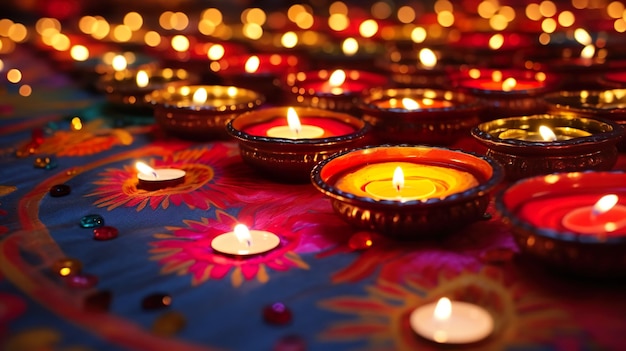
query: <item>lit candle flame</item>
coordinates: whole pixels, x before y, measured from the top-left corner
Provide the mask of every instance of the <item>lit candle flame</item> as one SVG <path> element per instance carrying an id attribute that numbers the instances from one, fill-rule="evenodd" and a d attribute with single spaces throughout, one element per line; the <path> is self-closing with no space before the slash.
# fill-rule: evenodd
<path id="1" fill-rule="evenodd" d="M 582 50 L 580 56 L 584 59 L 589 59 L 593 57 L 595 53 L 595 46 L 592 44 L 588 44 L 590 45 L 586 45 Z"/>
<path id="2" fill-rule="evenodd" d="M 505 91 L 511 91 L 516 87 L 517 83 L 516 79 L 511 77 L 509 77 L 502 82 L 502 90 Z"/>
<path id="3" fill-rule="evenodd" d="M 203 104 L 207 101 L 208 95 L 208 94 L 205 88 L 198 88 L 194 93 L 192 99 L 194 104 Z"/>
<path id="4" fill-rule="evenodd" d="M 122 55 L 117 55 L 112 59 L 111 64 L 112 66 L 115 71 L 121 71 L 127 68 L 127 62 L 126 58 Z"/>
<path id="5" fill-rule="evenodd" d="M 394 171 L 392 182 L 393 187 L 398 191 L 399 193 L 404 186 L 404 182 L 405 180 L 404 178 L 404 174 L 402 169 L 399 165 Z"/>
<path id="6" fill-rule="evenodd" d="M 149 77 L 146 71 L 142 70 L 141 70 L 137 73 L 136 78 L 136 83 L 138 87 L 142 88 L 148 86 L 149 82 Z"/>
<path id="7" fill-rule="evenodd" d="M 402 101 L 402 105 L 403 105 L 405 109 L 412 110 L 418 109 L 420 108 L 420 104 L 416 101 L 410 98 L 403 98 Z"/>
<path id="8" fill-rule="evenodd" d="M 592 39 L 588 32 L 585 29 L 581 28 L 577 28 L 574 32 L 574 36 L 575 40 L 581 44 L 586 46 L 591 44 L 592 43 Z"/>
<path id="9" fill-rule="evenodd" d="M 240 243 L 246 243 L 249 248 L 252 244 L 252 238 L 250 234 L 250 232 L 247 226 L 243 224 L 237 224 L 234 228 L 233 230 L 234 234 Z"/>
<path id="10" fill-rule="evenodd" d="M 428 48 L 424 48 L 419 51 L 419 53 L 418 58 L 422 65 L 428 68 L 431 68 L 437 65 L 437 57 L 435 53 L 430 49 Z"/>
<path id="11" fill-rule="evenodd" d="M 592 209 L 591 216 L 594 217 L 606 212 L 610 210 L 618 203 L 619 199 L 617 195 L 613 194 L 608 194 L 599 199 L 594 205 Z"/>
<path id="12" fill-rule="evenodd" d="M 287 111 L 287 120 L 289 127 L 294 133 L 299 134 L 301 130 L 301 123 L 298 115 L 294 108 L 290 107 L 289 107 Z"/>
<path id="13" fill-rule="evenodd" d="M 555 141 L 557 140 L 557 136 L 555 134 L 552 130 L 552 129 L 546 126 L 541 125 L 539 128 L 539 132 L 541 136 L 544 141 Z"/>
<path id="14" fill-rule="evenodd" d="M 260 65 L 260 60 L 258 56 L 250 56 L 247 60 L 245 64 L 245 71 L 248 73 L 255 73 L 258 69 Z"/>
<path id="15" fill-rule="evenodd" d="M 489 45 L 490 49 L 495 50 L 496 50 L 502 47 L 504 43 L 504 38 L 502 34 L 498 33 L 490 37 L 489 41 Z"/>
<path id="16" fill-rule="evenodd" d="M 441 321 L 445 321 L 449 319 L 451 315 L 452 311 L 452 307 L 450 299 L 446 297 L 443 297 L 438 300 L 433 313 L 433 316 L 436 320 Z"/>
<path id="17" fill-rule="evenodd" d="M 145 175 L 150 175 L 154 177 L 156 179 L 158 176 L 157 172 L 151 167 L 143 162 L 139 161 L 135 163 L 135 165 L 136 169 L 141 173 Z"/>
<path id="18" fill-rule="evenodd" d="M 346 78 L 346 73 L 342 70 L 335 70 L 330 76 L 329 81 L 328 79 L 329 84 L 333 87 L 338 87 L 342 85 L 345 82 Z"/>

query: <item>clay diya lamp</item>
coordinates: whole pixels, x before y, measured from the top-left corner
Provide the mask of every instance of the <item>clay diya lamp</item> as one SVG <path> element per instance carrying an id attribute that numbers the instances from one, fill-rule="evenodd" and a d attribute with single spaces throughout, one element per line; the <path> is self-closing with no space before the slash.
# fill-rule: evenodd
<path id="1" fill-rule="evenodd" d="M 590 276 L 613 277 L 626 274 L 626 263 L 623 258 L 626 247 L 626 173 L 618 172 L 571 172 L 532 177 L 518 181 L 496 195 L 495 203 L 505 222 L 511 226 L 514 237 L 522 253 L 547 265 L 572 273 Z"/>
<path id="2" fill-rule="evenodd" d="M 347 222 L 361 229 L 372 230 L 396 239 L 416 239 L 444 234 L 458 229 L 483 217 L 490 199 L 490 194 L 503 177 L 502 167 L 490 158 L 462 151 L 438 147 L 403 145 L 384 145 L 360 148 L 336 154 L 317 164 L 311 174 L 312 183 L 317 189 L 328 197 L 335 212 Z"/>
<path id="3" fill-rule="evenodd" d="M 483 123 L 472 129 L 471 134 L 488 149 L 486 153 L 504 166 L 507 178 L 511 180 L 557 172 L 567 172 L 589 170 L 610 170 L 617 161 L 618 154 L 616 146 L 623 134 L 623 129 L 613 121 L 562 115 L 545 115 L 539 115 L 505 118 Z"/>
<path id="4" fill-rule="evenodd" d="M 304 107 L 272 107 L 274 108 L 261 109 L 242 114 L 228 123 L 227 132 L 238 141 L 242 158 L 247 163 L 269 178 L 287 182 L 308 182 L 311 170 L 316 163 L 327 158 L 334 153 L 364 145 L 366 134 L 372 129 L 370 125 L 357 117 L 343 113 L 320 109 Z"/>
<path id="5" fill-rule="evenodd" d="M 197 81 L 197 78 L 184 69 L 177 69 L 165 68 L 163 69 L 137 70 L 126 70 L 113 73 L 102 76 L 98 82 L 97 86 L 99 90 L 106 93 L 108 102 L 115 107 L 131 111 L 152 111 L 152 106 L 148 101 L 147 96 L 154 91 L 166 88 L 168 86 L 179 86 L 188 85 Z"/>
<path id="6" fill-rule="evenodd" d="M 147 98 L 154 108 L 155 121 L 166 131 L 183 138 L 204 140 L 227 137 L 225 127 L 230 120 L 240 114 L 257 108 L 263 104 L 265 100 L 264 96 L 254 91 L 231 86 L 209 85 L 195 85 L 191 86 L 172 86 L 159 90 L 153 91 Z"/>
<path id="7" fill-rule="evenodd" d="M 540 97 L 553 90 L 555 85 L 554 77 L 544 73 L 527 70 L 508 69 L 504 70 L 494 69 L 472 68 L 455 74 L 453 78 L 453 85 L 460 91 L 478 97 L 486 107 L 483 113 L 483 120 L 490 120 L 505 117 L 537 114 L 545 112 L 545 106 Z"/>
<path id="8" fill-rule="evenodd" d="M 626 89 L 608 89 L 610 90 L 572 91 L 565 91 L 549 94 L 544 97 L 548 108 L 548 113 L 579 116 L 591 118 L 601 118 L 611 120 L 623 127 L 621 128 L 626 128 Z M 623 138 L 618 144 L 618 149 L 622 150 L 626 150 L 626 138 Z"/>
<path id="9" fill-rule="evenodd" d="M 362 118 L 372 124 L 376 136 L 382 141 L 396 143 L 418 143 L 438 145 L 445 145 L 457 141 L 460 137 L 469 136 L 469 130 L 480 123 L 480 114 L 483 108 L 478 99 L 462 93 L 440 90 L 403 88 L 405 89 L 374 89 L 365 95 L 359 107 L 362 112 Z"/>
<path id="10" fill-rule="evenodd" d="M 389 80 L 383 75 L 371 72 L 355 70 L 345 70 L 341 69 L 333 70 L 320 70 L 292 73 L 287 75 L 285 89 L 288 89 L 291 98 L 297 105 L 333 110 L 344 112 L 353 112 L 357 110 L 357 105 L 363 93 L 367 90 L 373 88 L 386 86 Z"/>
<path id="11" fill-rule="evenodd" d="M 264 94 L 269 102 L 274 103 L 280 103 L 284 100 L 283 96 L 284 92 L 281 85 L 281 80 L 285 75 L 299 70 L 304 69 L 308 66 L 307 62 L 301 55 L 282 53 L 261 53 L 257 54 L 241 54 L 228 56 L 217 62 L 218 64 L 212 65 L 212 69 L 222 78 L 223 84 L 236 86 L 252 90 L 258 91 Z"/>

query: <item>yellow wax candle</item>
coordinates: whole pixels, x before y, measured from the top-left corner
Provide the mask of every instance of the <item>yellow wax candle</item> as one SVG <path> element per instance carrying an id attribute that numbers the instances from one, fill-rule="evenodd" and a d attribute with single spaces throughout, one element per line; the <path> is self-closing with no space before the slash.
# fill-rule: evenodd
<path id="1" fill-rule="evenodd" d="M 362 197 L 368 197 L 377 200 L 391 200 L 403 202 L 414 200 L 426 200 L 432 198 L 443 198 L 452 194 L 464 191 L 479 184 L 478 180 L 470 173 L 452 168 L 408 162 L 383 162 L 364 166 L 339 178 L 334 186 L 341 190 Z M 404 184 L 400 187 L 394 183 L 393 176 L 395 171 L 399 166 L 404 174 Z"/>

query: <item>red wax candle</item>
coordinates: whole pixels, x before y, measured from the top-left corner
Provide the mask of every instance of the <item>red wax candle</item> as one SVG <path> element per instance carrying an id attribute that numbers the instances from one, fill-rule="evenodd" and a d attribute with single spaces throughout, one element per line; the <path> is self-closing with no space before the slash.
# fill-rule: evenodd
<path id="1" fill-rule="evenodd" d="M 506 91 L 506 89 L 502 87 L 504 83 L 501 81 L 495 81 L 487 79 L 475 79 L 473 80 L 469 80 L 463 83 L 463 85 L 469 88 L 479 89 L 483 90 L 502 91 Z M 536 81 L 516 80 L 516 84 L 510 86 L 509 91 L 524 91 L 528 90 L 541 88 L 544 86 L 543 83 Z"/>
<path id="2" fill-rule="evenodd" d="M 354 126 L 342 122 L 342 121 L 330 118 L 312 117 L 305 117 L 300 117 L 301 124 L 304 126 L 315 126 L 323 129 L 324 133 L 318 138 L 325 138 L 350 134 L 355 132 Z M 243 132 L 256 136 L 268 137 L 268 132 L 271 128 L 288 125 L 286 117 L 282 116 L 277 116 L 276 118 L 256 124 L 250 125 L 243 129 Z"/>
<path id="3" fill-rule="evenodd" d="M 580 234 L 604 236 L 606 237 L 626 235 L 626 205 L 618 204 L 606 212 L 593 216 L 591 212 L 594 204 L 605 194 L 597 193 L 582 193 L 580 194 L 560 194 L 532 197 L 519 205 L 516 211 L 520 218 L 539 228 L 549 228 L 561 232 L 573 231 Z M 619 194 L 622 199 L 626 199 L 626 191 Z"/>
<path id="4" fill-rule="evenodd" d="M 334 71 L 324 70 L 319 71 L 305 72 L 299 72 L 288 77 L 288 84 L 301 94 L 318 95 L 350 95 L 359 94 L 367 89 L 386 85 L 387 81 L 386 77 L 381 75 L 369 72 L 354 70 L 336 70 Z M 333 81 L 333 76 L 339 77 L 338 71 L 343 71 L 346 79 L 339 83 Z"/>
<path id="5" fill-rule="evenodd" d="M 390 98 L 385 100 L 374 101 L 373 104 L 380 108 L 385 109 L 405 109 L 409 111 L 418 111 L 426 109 L 438 109 L 449 108 L 454 106 L 453 102 L 448 100 L 432 99 L 425 98 L 423 99 L 412 99 L 417 105 L 413 107 L 409 104 L 404 103 L 401 99 Z"/>

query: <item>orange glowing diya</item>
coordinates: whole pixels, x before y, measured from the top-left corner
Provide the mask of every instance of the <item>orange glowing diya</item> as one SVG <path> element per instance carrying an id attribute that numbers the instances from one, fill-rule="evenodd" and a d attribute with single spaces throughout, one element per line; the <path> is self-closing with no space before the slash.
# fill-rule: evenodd
<path id="1" fill-rule="evenodd" d="M 346 221 L 360 228 L 378 231 L 386 235 L 400 239 L 412 239 L 449 232 L 482 218 L 489 201 L 490 193 L 503 177 L 502 167 L 490 158 L 452 149 L 422 146 L 402 145 L 394 146 L 385 145 L 356 149 L 336 154 L 316 165 L 310 176 L 315 187 L 330 198 L 334 210 Z"/>
<path id="2" fill-rule="evenodd" d="M 364 95 L 363 101 L 359 106 L 363 119 L 372 124 L 375 134 L 383 141 L 397 143 L 414 143 L 438 145 L 444 145 L 449 144 L 469 134 L 469 130 L 480 122 L 480 114 L 483 108 L 477 99 L 466 94 L 443 90 L 419 89 L 404 88 L 406 89 L 374 89 Z"/>
<path id="3" fill-rule="evenodd" d="M 165 130 L 180 137 L 192 139 L 208 139 L 223 138 L 227 136 L 225 127 L 228 122 L 239 114 L 253 110 L 263 104 L 265 100 L 263 95 L 253 91 L 232 86 L 208 85 L 197 85 L 193 86 L 170 86 L 166 88 L 154 91 L 148 96 L 148 100 L 153 104 L 156 122 Z"/>

